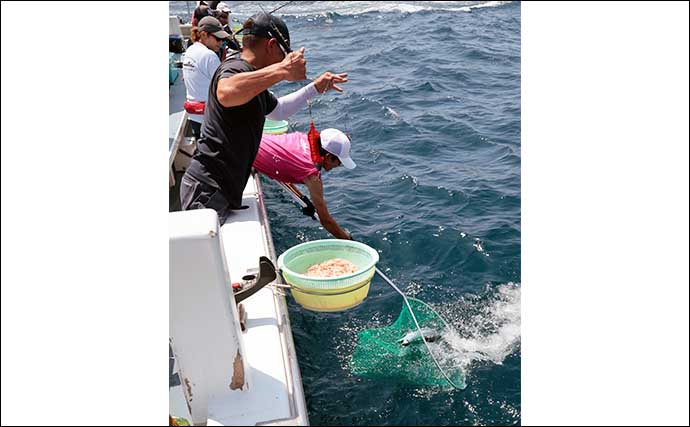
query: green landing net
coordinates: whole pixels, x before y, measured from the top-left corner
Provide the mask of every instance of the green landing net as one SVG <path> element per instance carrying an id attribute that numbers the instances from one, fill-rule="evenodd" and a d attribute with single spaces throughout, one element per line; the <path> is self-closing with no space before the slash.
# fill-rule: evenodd
<path id="1" fill-rule="evenodd" d="M 451 348 L 443 339 L 451 332 L 448 323 L 434 310 L 427 304 L 418 299 L 407 297 L 398 318 L 394 324 L 384 327 L 364 330 L 358 333 L 358 340 L 351 362 L 351 371 L 355 375 L 371 379 L 388 379 L 411 385 L 428 386 L 451 386 L 462 390 L 466 387 L 464 374 L 457 361 L 453 360 Z M 429 337 L 428 348 L 419 336 L 406 345 L 402 345 L 401 339 L 411 332 L 418 331 L 414 319 L 415 317 L 420 329 Z M 414 314 L 414 318 L 410 313 L 410 308 Z M 430 356 L 430 349 L 434 356 Z"/>

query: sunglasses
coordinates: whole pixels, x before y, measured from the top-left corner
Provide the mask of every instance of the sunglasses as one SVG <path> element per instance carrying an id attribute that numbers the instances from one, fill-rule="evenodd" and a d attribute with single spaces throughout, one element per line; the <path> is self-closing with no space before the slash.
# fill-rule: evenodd
<path id="1" fill-rule="evenodd" d="M 210 35 L 218 42 L 222 42 L 226 40 L 218 37 L 213 34 Z"/>

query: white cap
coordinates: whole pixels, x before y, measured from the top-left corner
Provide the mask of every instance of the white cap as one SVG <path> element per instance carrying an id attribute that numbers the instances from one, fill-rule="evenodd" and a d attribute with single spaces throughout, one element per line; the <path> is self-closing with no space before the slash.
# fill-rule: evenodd
<path id="1" fill-rule="evenodd" d="M 343 166 L 348 169 L 353 169 L 357 166 L 350 157 L 350 141 L 346 135 L 339 130 L 332 128 L 328 128 L 320 132 L 321 145 L 324 150 L 338 157 Z"/>
<path id="2" fill-rule="evenodd" d="M 230 13 L 231 11 L 229 7 L 226 3 L 222 2 L 218 3 L 215 10 L 219 12 L 226 13 Z"/>

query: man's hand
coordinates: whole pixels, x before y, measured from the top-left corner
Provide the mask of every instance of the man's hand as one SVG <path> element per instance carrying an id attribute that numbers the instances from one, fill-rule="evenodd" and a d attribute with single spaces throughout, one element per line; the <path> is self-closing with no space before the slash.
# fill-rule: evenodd
<path id="1" fill-rule="evenodd" d="M 306 206 L 302 208 L 302 213 L 307 216 L 309 216 L 313 219 L 316 220 L 315 211 L 315 207 L 306 195 L 304 195 L 300 198 L 305 202 Z"/>
<path id="2" fill-rule="evenodd" d="M 330 72 L 326 72 L 320 76 L 314 81 L 316 89 L 319 93 L 323 93 L 329 89 L 333 89 L 339 92 L 343 92 L 343 89 L 335 85 L 338 83 L 344 83 L 348 81 L 347 78 L 348 74 L 346 73 L 335 74 Z"/>
<path id="3" fill-rule="evenodd" d="M 286 56 L 281 63 L 286 73 L 285 81 L 300 81 L 306 79 L 306 60 L 304 57 L 304 46 L 297 51 L 293 51 Z"/>

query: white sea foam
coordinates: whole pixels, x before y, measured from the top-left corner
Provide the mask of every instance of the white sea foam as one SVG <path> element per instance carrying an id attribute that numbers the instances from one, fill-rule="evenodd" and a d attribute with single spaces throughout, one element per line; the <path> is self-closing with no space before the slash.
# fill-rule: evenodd
<path id="1" fill-rule="evenodd" d="M 433 10 L 455 12 L 469 12 L 475 9 L 499 7 L 512 2 L 510 1 L 489 1 L 485 2 L 469 1 L 445 1 L 441 2 L 431 1 L 399 2 L 394 3 L 370 1 L 325 1 L 323 2 L 311 2 L 307 3 L 297 2 L 288 5 L 276 12 L 278 15 L 303 17 L 308 16 L 327 16 L 333 13 L 343 16 L 352 16 L 367 13 L 414 13 Z M 233 15 L 251 15 L 257 12 L 256 5 L 239 3 L 233 9 Z M 268 12 L 284 3 L 282 2 L 266 2 L 262 7 Z"/>
<path id="2" fill-rule="evenodd" d="M 400 119 L 401 118 L 399 113 L 398 113 L 390 107 L 386 106 L 386 110 L 392 117 L 396 119 Z"/>
<path id="3" fill-rule="evenodd" d="M 456 376 L 458 369 L 466 378 L 471 372 L 474 364 L 483 363 L 503 364 L 504 360 L 517 349 L 521 336 L 521 327 L 520 286 L 513 283 L 508 283 L 487 289 L 485 296 L 469 295 L 457 302 L 439 307 L 439 313 L 449 321 L 452 329 L 445 332 L 441 340 L 429 343 L 429 347 L 440 364 L 449 375 Z M 428 388 L 424 393 L 431 395 L 438 393 L 441 389 Z"/>
<path id="4" fill-rule="evenodd" d="M 459 305 L 472 315 L 467 316 L 452 309 L 454 319 L 448 319 L 456 330 L 444 335 L 444 339 L 449 345 L 452 350 L 444 355 L 446 362 L 451 362 L 457 366 L 467 367 L 474 362 L 488 361 L 497 364 L 502 364 L 506 357 L 513 353 L 520 341 L 521 335 L 521 317 L 520 302 L 521 290 L 520 286 L 512 283 L 508 283 L 499 286 L 488 298 L 465 302 Z"/>

